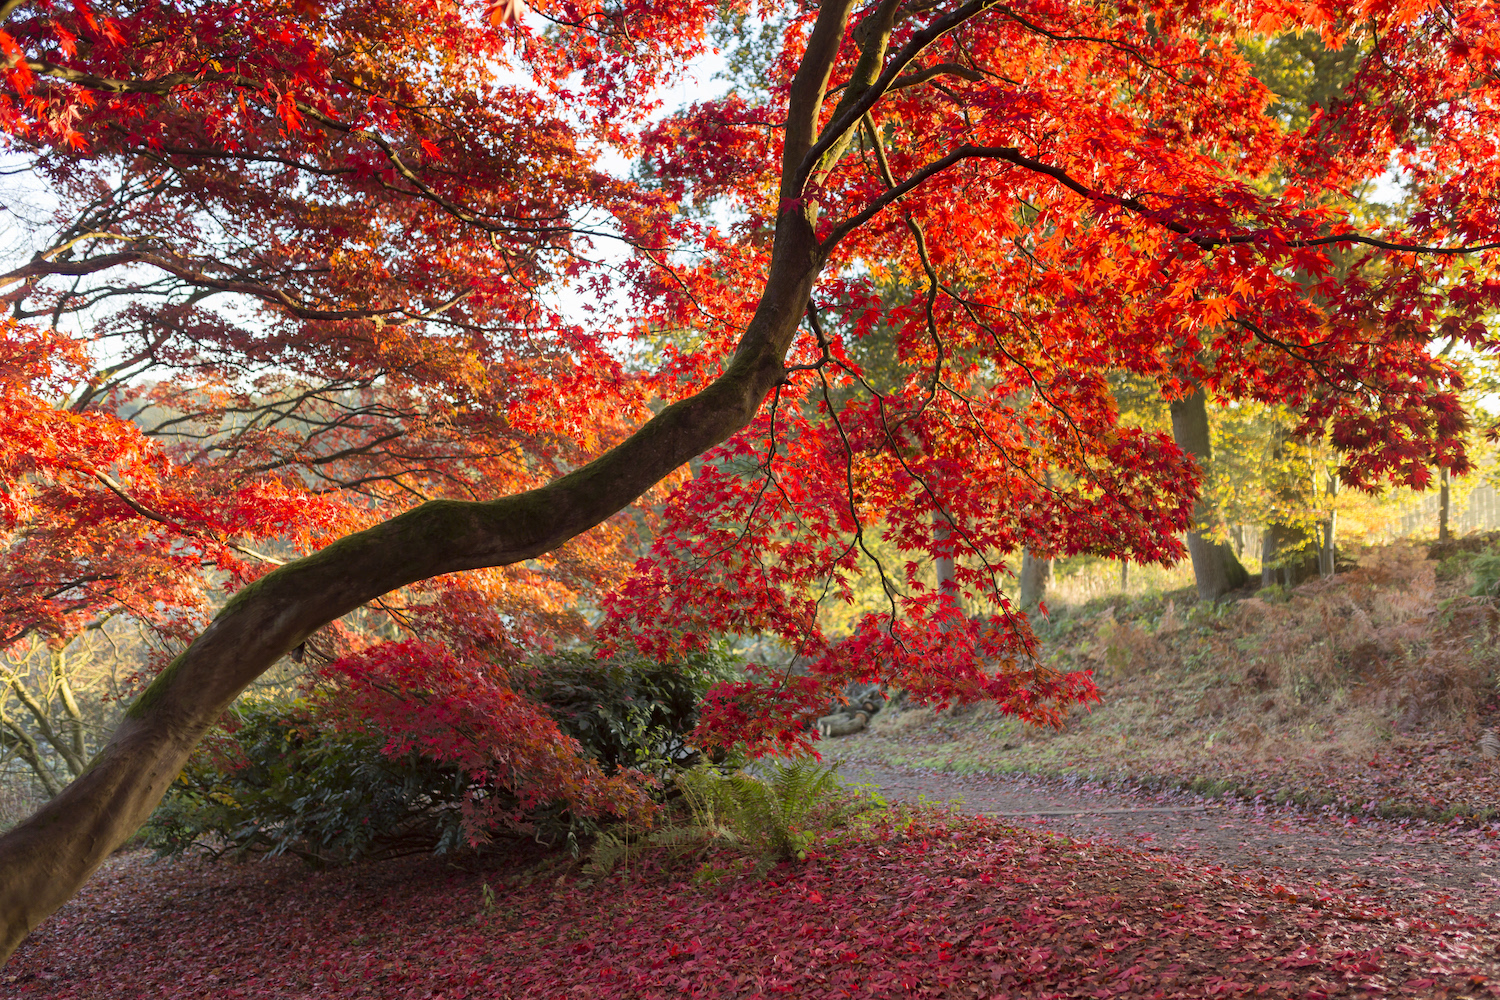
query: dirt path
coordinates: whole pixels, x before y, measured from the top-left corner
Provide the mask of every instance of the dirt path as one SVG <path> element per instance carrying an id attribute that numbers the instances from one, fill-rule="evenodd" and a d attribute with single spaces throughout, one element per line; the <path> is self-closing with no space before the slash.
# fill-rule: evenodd
<path id="1" fill-rule="evenodd" d="M 835 747 L 826 757 L 841 761 L 844 780 L 877 785 L 888 800 L 956 803 L 963 812 L 1001 815 L 1017 825 L 1040 827 L 1081 840 L 1096 840 L 1171 855 L 1199 864 L 1258 871 L 1290 887 L 1323 885 L 1416 908 L 1449 906 L 1478 915 L 1500 915 L 1500 840 L 1494 831 L 1451 829 L 1420 822 L 1405 824 L 1312 814 L 1280 806 L 1206 800 L 1182 795 L 1137 795 L 1085 785 L 1018 777 L 972 776 L 894 768 L 841 755 Z"/>

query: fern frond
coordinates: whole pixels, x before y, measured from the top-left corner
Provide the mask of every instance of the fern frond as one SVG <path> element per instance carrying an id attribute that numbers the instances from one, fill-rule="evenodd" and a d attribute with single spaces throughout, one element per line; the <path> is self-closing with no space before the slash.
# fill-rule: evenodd
<path id="1" fill-rule="evenodd" d="M 606 832 L 599 835 L 596 841 L 588 863 L 584 868 L 585 873 L 594 878 L 602 878 L 610 874 L 620 861 L 627 857 L 631 847 L 625 839 Z"/>
<path id="2" fill-rule="evenodd" d="M 653 832 L 646 840 L 648 847 L 669 847 L 699 846 L 707 841 L 715 839 L 720 835 L 721 829 L 695 825 L 667 827 Z"/>

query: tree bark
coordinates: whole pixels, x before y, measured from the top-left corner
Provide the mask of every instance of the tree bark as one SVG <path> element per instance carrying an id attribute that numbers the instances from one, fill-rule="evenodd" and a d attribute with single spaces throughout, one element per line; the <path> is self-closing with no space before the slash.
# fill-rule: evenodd
<path id="1" fill-rule="evenodd" d="M 1020 609 L 1029 615 L 1037 611 L 1044 597 L 1051 575 L 1051 560 L 1036 556 L 1029 547 L 1023 549 L 1020 576 Z"/>
<path id="2" fill-rule="evenodd" d="M 433 501 L 278 569 L 243 589 L 223 608 L 206 630 L 149 685 L 86 771 L 30 818 L 0 838 L 0 961 L 11 954 L 32 928 L 73 895 L 102 862 L 146 820 L 207 730 L 248 684 L 321 626 L 394 589 L 436 575 L 518 562 L 548 552 L 621 510 L 675 469 L 748 424 L 766 397 L 786 377 L 784 363 L 827 253 L 816 238 L 817 204 L 803 195 L 828 80 L 843 40 L 852 0 L 833 0 L 823 5 L 790 90 L 774 246 L 763 294 L 723 374 L 701 392 L 667 407 L 625 441 L 589 464 L 537 490 L 488 502 Z"/>
<path id="3" fill-rule="evenodd" d="M 1449 471 L 1444 467 L 1440 472 L 1439 505 L 1439 520 L 1438 543 L 1447 543 L 1450 539 L 1450 492 Z"/>
<path id="4" fill-rule="evenodd" d="M 1283 523 L 1270 523 L 1263 537 L 1262 566 L 1262 586 L 1277 584 L 1290 588 L 1319 574 L 1320 565 L 1317 541 L 1305 530 Z"/>
<path id="5" fill-rule="evenodd" d="M 1188 532 L 1187 543 L 1193 567 L 1199 600 L 1214 601 L 1231 591 L 1245 587 L 1250 577 L 1227 542 L 1214 542 L 1207 538 L 1202 529 L 1213 516 L 1213 509 L 1201 493 L 1194 508 L 1194 529 Z M 1174 442 L 1179 448 L 1195 457 L 1206 479 L 1212 469 L 1212 454 L 1205 393 L 1199 387 L 1190 396 L 1170 402 Z"/>

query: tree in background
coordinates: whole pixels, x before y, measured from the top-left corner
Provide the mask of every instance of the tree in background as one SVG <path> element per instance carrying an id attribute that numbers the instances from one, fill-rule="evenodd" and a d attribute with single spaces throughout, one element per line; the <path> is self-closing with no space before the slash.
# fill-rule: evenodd
<path id="1" fill-rule="evenodd" d="M 66 644 L 51 644 L 34 635 L 0 652 L 0 773 L 14 773 L 12 761 L 23 765 L 22 775 L 51 797 L 73 778 L 81 774 L 119 716 L 121 698 L 140 661 L 141 638 L 123 622 L 108 620 L 96 623 Z"/>
<path id="2" fill-rule="evenodd" d="M 1187 545 L 1193 568 L 1199 600 L 1213 601 L 1248 584 L 1249 576 L 1228 541 L 1214 536 L 1216 510 L 1207 494 L 1200 494 L 1194 510 L 1194 525 L 1187 535 Z M 1169 408 L 1174 442 L 1185 452 L 1194 456 L 1202 470 L 1211 476 L 1214 468 L 1210 429 L 1205 392 L 1196 388 L 1187 395 L 1169 402 Z"/>
<path id="3" fill-rule="evenodd" d="M 652 552 L 611 603 L 609 632 L 663 653 L 703 644 L 713 632 L 778 634 L 812 665 L 804 677 L 764 671 L 709 692 L 698 741 L 798 747 L 802 721 L 851 676 L 881 676 L 933 701 L 987 698 L 1032 721 L 1054 720 L 1092 685 L 1035 664 L 1029 628 L 1003 597 L 1004 555 L 1042 537 L 1056 550 L 1176 559 L 1199 485 L 1195 464 L 1166 437 L 1120 424 L 1106 374 L 1119 369 L 1158 381 L 1170 394 L 1281 401 L 1339 448 L 1343 483 L 1423 482 L 1432 466 L 1463 467 L 1455 368 L 1424 350 L 1436 334 L 1483 348 L 1498 288 L 1486 271 L 1496 232 L 1492 135 L 1494 9 L 1477 3 L 1430 13 L 1378 3 L 1113 6 L 832 0 L 770 11 L 768 98 L 732 94 L 660 118 L 652 89 L 702 49 L 720 4 L 544 2 L 519 25 L 448 3 L 147 6 L 97 13 L 74 2 L 3 4 L 7 92 L 0 120 L 11 140 L 54 162 L 59 186 L 141 160 L 163 168 L 130 193 L 131 204 L 176 206 L 125 232 L 82 230 L 9 277 L 22 281 L 148 272 L 188 283 L 174 308 L 195 309 L 197 292 L 232 291 L 265 313 L 236 339 L 202 316 L 170 349 L 210 348 L 185 364 L 189 384 L 224 365 L 223 393 L 302 367 L 395 390 L 402 433 L 419 431 L 438 465 L 497 421 L 515 446 L 501 455 L 481 448 L 431 476 L 452 490 L 385 521 L 385 505 L 319 508 L 258 423 L 233 474 L 190 490 L 170 452 L 103 404 L 57 402 L 98 367 L 86 341 L 39 306 L 11 318 L 3 358 L 5 526 L 113 523 L 50 600 L 81 592 L 96 560 L 144 603 L 188 579 L 193 563 L 242 543 L 220 505 L 254 511 L 260 533 L 310 548 L 358 524 L 371 525 L 249 581 L 145 690 L 87 772 L 0 841 L 0 905 L 6 950 L 66 898 L 149 813 L 204 732 L 248 683 L 331 621 L 397 588 L 459 570 L 523 567 L 604 522 L 699 454 L 709 455 L 668 500 Z M 489 733 L 484 754 L 520 753 L 603 809 L 623 802 L 491 670 L 483 649 L 512 639 L 503 571 L 442 610 L 453 649 L 379 644 L 338 660 L 372 717 L 463 758 L 466 726 Z M 1381 57 L 1361 60 L 1351 100 L 1294 129 L 1275 115 L 1235 41 L 1277 31 L 1292 18 L 1314 25 L 1331 48 L 1355 32 L 1379 35 Z M 952 557 L 964 615 L 909 565 L 887 568 L 889 606 L 840 639 L 821 633 L 812 592 L 843 597 L 872 533 L 931 558 Z M 1404 233 L 1360 231 L 1329 193 L 1380 175 L 1395 157 L 1423 202 Z M 866 384 L 849 340 L 890 325 L 906 374 L 889 392 Z M 681 332 L 658 366 L 636 373 L 619 361 L 619 334 Z M 548 315 L 546 293 L 570 282 L 601 303 L 586 327 Z M 649 183 L 630 183 L 596 167 L 605 149 L 646 160 Z M 329 452 L 289 449 L 319 459 L 381 449 L 364 429 Z M 588 238 L 618 239 L 626 259 L 595 262 L 582 251 Z M 413 727 L 401 689 L 438 691 Z M 892 306 L 879 294 L 894 275 L 917 294 Z M 174 536 L 161 546 L 134 544 L 146 522 Z M 236 403 L 192 433 L 233 429 Z M 1290 183 L 1272 194 L 1244 181 L 1275 173 Z M 371 473 L 395 495 L 406 472 Z"/>

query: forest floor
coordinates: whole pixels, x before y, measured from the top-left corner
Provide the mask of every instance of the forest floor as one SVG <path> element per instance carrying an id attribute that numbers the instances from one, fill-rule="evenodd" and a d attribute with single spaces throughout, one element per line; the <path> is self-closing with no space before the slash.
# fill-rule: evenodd
<path id="1" fill-rule="evenodd" d="M 1097 837 L 1086 841 L 1007 819 L 898 806 L 861 814 L 825 832 L 800 861 L 783 862 L 763 874 L 734 850 L 653 851 L 594 881 L 571 856 L 523 848 L 483 858 L 423 858 L 314 872 L 289 859 L 235 864 L 182 858 L 154 863 L 144 851 L 118 855 L 0 971 L 0 996 L 22 998 L 440 998 L 897 997 L 1072 998 L 1361 997 L 1479 998 L 1500 995 L 1497 923 L 1437 890 L 1411 895 L 1390 891 L 1376 878 L 1335 882 L 1275 866 L 1236 868 L 1209 855 L 1131 849 Z M 975 791 L 986 779 L 958 778 L 972 807 L 1018 801 Z M 1075 808 L 1062 791 L 1032 784 L 1033 806 Z M 1127 800 L 1083 792 L 1091 809 Z M 882 774 L 890 786 L 922 776 Z"/>
<path id="2" fill-rule="evenodd" d="M 1010 775 L 990 776 L 921 772 L 862 763 L 846 755 L 840 769 L 845 778 L 877 786 L 888 800 L 940 806 L 1078 840 L 1107 842 L 1188 863 L 1265 877 L 1318 892 L 1346 891 L 1427 912 L 1460 911 L 1500 921 L 1500 834 L 1497 829 L 1406 820 L 1392 821 L 1312 812 L 1287 804 L 1211 799 L 1178 792 L 1133 793 L 1083 782 L 1068 782 Z"/>
<path id="3" fill-rule="evenodd" d="M 824 745 L 848 779 L 880 785 L 891 808 L 852 813 L 825 829 L 805 857 L 757 873 L 753 859 L 724 844 L 652 851 L 599 878 L 571 856 L 524 844 L 478 857 L 424 858 L 314 872 L 289 859 L 245 864 L 119 854 L 0 971 L 0 998 L 377 998 L 932 997 L 1043 998 L 1374 997 L 1500 997 L 1500 764 L 1483 738 L 1496 720 L 1494 614 L 1489 602 L 1463 597 L 1473 550 L 1430 561 L 1411 549 L 1372 553 L 1359 570 L 1285 594 L 1270 592 L 1220 608 L 1198 608 L 1177 596 L 1057 611 L 1042 633 L 1054 663 L 1095 668 L 1106 700 L 1058 732 L 1030 731 L 982 711 L 890 713 L 868 732 Z"/>

